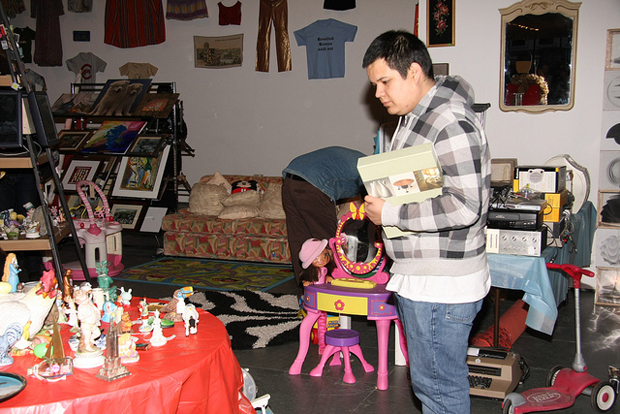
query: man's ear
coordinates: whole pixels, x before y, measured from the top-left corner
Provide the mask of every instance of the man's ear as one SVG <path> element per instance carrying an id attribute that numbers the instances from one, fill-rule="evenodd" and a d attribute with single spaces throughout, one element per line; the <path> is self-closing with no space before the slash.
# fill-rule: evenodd
<path id="1" fill-rule="evenodd" d="M 424 77 L 424 73 L 422 67 L 416 62 L 412 62 L 408 70 L 408 76 L 411 76 L 413 80 L 417 83 Z"/>

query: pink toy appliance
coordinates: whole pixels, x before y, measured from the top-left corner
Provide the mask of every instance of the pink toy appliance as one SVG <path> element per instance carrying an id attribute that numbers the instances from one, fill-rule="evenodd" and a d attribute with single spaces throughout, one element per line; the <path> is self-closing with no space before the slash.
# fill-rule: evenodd
<path id="1" fill-rule="evenodd" d="M 122 258 L 122 225 L 111 216 L 108 202 L 102 190 L 94 182 L 83 180 L 76 184 L 78 194 L 83 202 L 88 213 L 88 219 L 73 219 L 80 244 L 85 250 L 85 261 L 91 278 L 97 276 L 96 263 L 107 259 L 108 276 L 112 277 L 118 275 L 124 268 L 121 262 Z M 96 217 L 93 211 L 88 199 L 83 190 L 86 187 L 94 189 L 101 198 L 103 203 L 103 217 Z M 84 274 L 79 262 L 72 262 L 64 265 L 65 269 L 72 269 L 73 280 L 85 280 Z"/>
<path id="2" fill-rule="evenodd" d="M 573 406 L 577 397 L 582 394 L 590 396 L 591 405 L 597 413 L 611 410 L 615 403 L 617 391 L 612 381 L 602 381 L 588 373 L 586 364 L 581 351 L 580 318 L 580 297 L 581 275 L 592 277 L 594 273 L 570 264 L 559 264 L 547 263 L 547 269 L 560 269 L 568 274 L 572 278 L 574 290 L 575 304 L 575 318 L 576 352 L 571 369 L 560 366 L 553 367 L 548 374 L 546 382 L 547 387 L 528 390 L 522 393 L 511 393 L 506 396 L 502 404 L 503 414 L 511 414 L 559 410 Z"/>

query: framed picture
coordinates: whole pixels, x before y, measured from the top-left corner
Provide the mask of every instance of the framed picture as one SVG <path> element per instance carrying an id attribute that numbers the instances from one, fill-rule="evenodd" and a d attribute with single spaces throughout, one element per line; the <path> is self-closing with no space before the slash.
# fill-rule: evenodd
<path id="1" fill-rule="evenodd" d="M 112 192 L 113 197 L 122 197 L 146 199 L 156 199 L 159 195 L 159 190 L 162 181 L 166 163 L 170 149 L 170 145 L 165 147 L 158 157 L 123 157 L 121 161 L 119 169 Z"/>
<path id="2" fill-rule="evenodd" d="M 62 116 L 82 114 L 88 114 L 96 99 L 98 94 L 94 92 L 80 92 L 75 94 L 67 93 L 63 93 L 56 101 L 51 108 L 54 116 Z"/>
<path id="3" fill-rule="evenodd" d="M 194 36 L 195 68 L 224 68 L 241 66 L 243 58 L 243 33 L 234 35 L 217 37 L 210 37 Z"/>
<path id="4" fill-rule="evenodd" d="M 90 109 L 89 115 L 94 116 L 126 116 L 130 115 L 134 112 L 142 98 L 147 93 L 152 79 L 109 79 L 106 83 Z"/>
<path id="5" fill-rule="evenodd" d="M 166 141 L 166 135 L 139 135 L 138 136 L 133 143 L 129 148 L 125 154 L 127 156 L 150 157 L 157 156 L 161 150 L 164 146 Z"/>
<path id="6" fill-rule="evenodd" d="M 597 267 L 596 277 L 595 304 L 600 305 L 620 306 L 620 268 L 608 267 Z"/>
<path id="7" fill-rule="evenodd" d="M 607 32 L 606 59 L 605 70 L 620 70 L 620 29 L 609 29 Z"/>
<path id="8" fill-rule="evenodd" d="M 447 63 L 435 63 L 432 65 L 433 69 L 434 75 L 439 75 L 448 76 L 449 74 L 449 64 Z"/>
<path id="9" fill-rule="evenodd" d="M 159 118 L 167 118 L 170 114 L 173 107 L 178 100 L 180 94 L 176 93 L 150 93 L 144 95 L 142 99 L 138 105 L 134 114 L 136 116 Z"/>
<path id="10" fill-rule="evenodd" d="M 455 0 L 427 0 L 427 47 L 455 46 L 455 18 L 454 14 L 455 4 Z"/>
<path id="11" fill-rule="evenodd" d="M 76 183 L 83 180 L 88 180 L 92 181 L 99 167 L 101 160 L 94 160 L 78 159 L 72 158 L 69 163 L 62 180 L 63 189 L 66 191 L 77 191 Z"/>
<path id="12" fill-rule="evenodd" d="M 596 230 L 596 246 L 593 246 L 593 256 L 595 252 L 595 263 L 596 267 L 620 267 L 620 228 L 612 229 L 606 229 L 600 228 Z"/>
<path id="13" fill-rule="evenodd" d="M 133 202 L 121 201 L 115 202 L 113 199 L 110 209 L 110 213 L 118 223 L 119 222 L 124 230 L 137 230 L 143 219 L 143 217 L 146 211 L 146 203 L 142 202 Z"/>
<path id="14" fill-rule="evenodd" d="M 598 215 L 597 226 L 601 228 L 620 228 L 620 191 L 610 191 L 603 190 L 599 191 L 598 204 Z"/>
<path id="15" fill-rule="evenodd" d="M 83 201 L 80 196 L 75 194 L 66 196 L 68 206 L 71 213 L 72 217 L 79 219 L 87 219 L 89 218 L 87 210 Z M 92 199 L 88 198 L 88 200 L 93 212 L 96 212 L 97 208 L 103 208 L 103 200 L 99 197 Z"/>
<path id="16" fill-rule="evenodd" d="M 159 207 L 149 206 L 140 228 L 140 232 L 148 232 L 159 233 L 161 229 L 161 226 L 163 218 L 168 212 L 168 207 Z"/>
<path id="17" fill-rule="evenodd" d="M 92 131 L 86 130 L 79 131 L 69 130 L 63 130 L 58 133 L 59 139 L 59 151 L 70 152 L 78 152 L 82 146 L 87 140 L 92 133 Z"/>
<path id="18" fill-rule="evenodd" d="M 137 136 L 146 125 L 146 121 L 104 121 L 98 130 L 94 132 L 83 146 L 81 151 L 87 153 L 110 154 L 124 154 Z"/>

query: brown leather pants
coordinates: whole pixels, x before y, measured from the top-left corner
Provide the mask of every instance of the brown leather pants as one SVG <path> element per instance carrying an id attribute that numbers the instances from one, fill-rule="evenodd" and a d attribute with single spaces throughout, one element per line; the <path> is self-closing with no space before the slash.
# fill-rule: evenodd
<path id="1" fill-rule="evenodd" d="M 259 19 L 257 46 L 256 71 L 265 72 L 269 72 L 269 63 L 271 28 L 272 22 L 275 29 L 277 60 L 279 72 L 288 71 L 292 70 L 292 66 L 289 37 L 288 32 L 288 5 L 287 0 L 260 0 Z"/>

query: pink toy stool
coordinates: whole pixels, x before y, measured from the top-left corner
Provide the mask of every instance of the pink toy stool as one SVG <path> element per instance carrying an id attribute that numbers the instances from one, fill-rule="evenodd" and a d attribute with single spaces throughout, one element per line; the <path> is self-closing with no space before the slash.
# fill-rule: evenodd
<path id="1" fill-rule="evenodd" d="M 337 329 L 327 331 L 325 335 L 325 340 L 326 346 L 319 364 L 309 374 L 316 377 L 322 376 L 323 369 L 329 357 L 334 355 L 330 365 L 341 365 L 339 353 L 341 350 L 344 356 L 345 368 L 345 373 L 343 379 L 344 382 L 351 384 L 355 383 L 356 379 L 352 372 L 350 360 L 350 352 L 356 355 L 362 364 L 365 372 L 370 372 L 374 371 L 374 367 L 365 361 L 359 343 L 359 334 L 357 331 L 348 329 Z"/>

